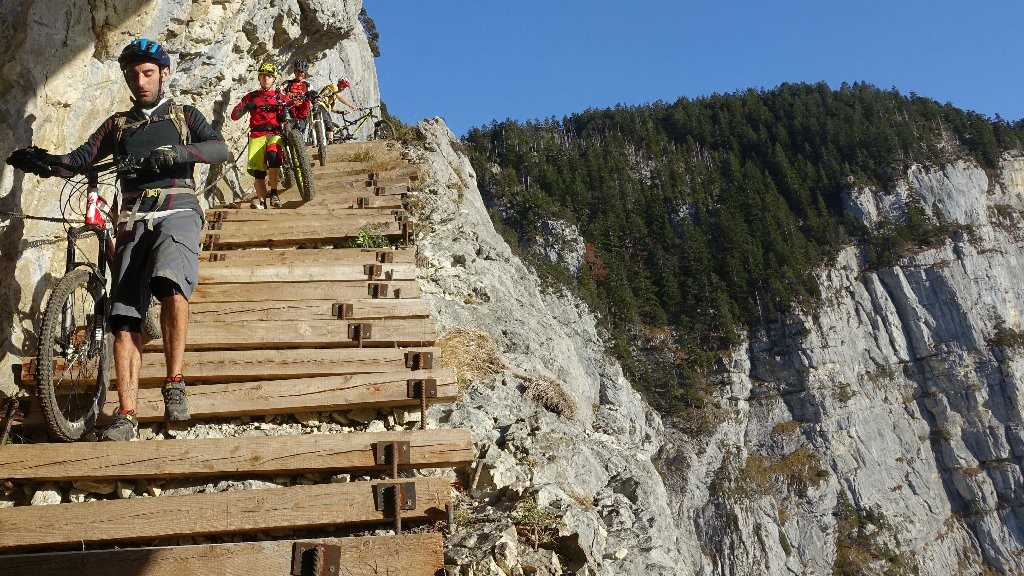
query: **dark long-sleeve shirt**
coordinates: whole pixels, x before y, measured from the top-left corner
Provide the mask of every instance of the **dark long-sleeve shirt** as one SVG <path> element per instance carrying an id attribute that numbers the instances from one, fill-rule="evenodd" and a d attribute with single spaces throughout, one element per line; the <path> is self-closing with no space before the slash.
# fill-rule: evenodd
<path id="1" fill-rule="evenodd" d="M 195 188 L 194 175 L 194 163 L 216 164 L 230 160 L 230 154 L 222 136 L 212 127 L 197 108 L 185 104 L 182 108 L 186 126 L 189 132 L 189 144 L 185 146 L 188 157 L 187 163 L 180 163 L 158 170 L 141 170 L 135 177 L 126 179 L 122 184 L 123 190 L 140 190 L 154 188 Z M 151 151 L 161 146 L 181 144 L 182 140 L 173 121 L 168 117 L 169 101 L 165 101 L 156 107 L 149 116 L 157 121 L 132 126 L 147 119 L 146 113 L 136 105 L 128 112 L 122 133 L 121 152 L 139 159 L 145 159 Z M 84 144 L 62 157 L 62 161 L 68 164 L 83 167 L 93 164 L 113 154 L 116 146 L 116 114 L 106 119 Z"/>

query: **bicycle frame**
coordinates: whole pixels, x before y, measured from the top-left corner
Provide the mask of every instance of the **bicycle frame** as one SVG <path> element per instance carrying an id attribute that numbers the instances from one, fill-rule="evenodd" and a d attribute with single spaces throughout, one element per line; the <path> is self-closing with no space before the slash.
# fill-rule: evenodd
<path id="1" fill-rule="evenodd" d="M 90 219 L 94 222 L 77 227 L 72 227 L 67 230 L 67 243 L 65 269 L 65 274 L 78 267 L 83 266 L 91 268 L 100 279 L 104 287 L 107 283 L 108 261 L 111 255 L 108 244 L 112 238 L 106 220 L 96 218 L 97 213 L 102 211 L 102 205 L 106 204 L 99 195 L 98 172 L 88 172 L 87 177 L 87 223 Z M 98 243 L 96 263 L 77 261 L 77 244 L 80 238 L 89 234 L 96 234 Z M 71 322 L 70 303 L 65 301 L 62 317 L 62 325 L 65 331 L 62 341 L 70 342 L 70 335 L 66 332 L 75 330 L 76 326 L 68 326 Z M 89 353 L 96 353 L 102 344 L 103 328 L 98 324 L 94 334 L 90 335 Z M 103 297 L 96 302 L 93 312 L 96 318 L 106 318 L 106 291 Z"/>
<path id="2" fill-rule="evenodd" d="M 342 119 L 341 131 L 345 140 L 350 140 L 356 138 L 356 135 L 367 122 L 373 118 L 374 123 L 380 119 L 379 111 L 380 105 L 360 109 L 360 111 L 356 112 L 359 116 L 353 120 L 349 120 L 344 110 L 341 111 Z"/>

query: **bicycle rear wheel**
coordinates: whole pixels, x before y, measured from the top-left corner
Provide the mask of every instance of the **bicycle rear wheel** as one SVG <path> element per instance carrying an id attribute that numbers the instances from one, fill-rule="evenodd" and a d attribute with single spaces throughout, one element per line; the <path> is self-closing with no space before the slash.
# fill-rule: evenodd
<path id="1" fill-rule="evenodd" d="M 93 428 L 104 402 L 110 376 L 112 349 L 112 338 L 105 329 L 106 301 L 105 289 L 99 277 L 89 269 L 77 267 L 60 280 L 49 297 L 44 315 L 37 358 L 37 393 L 51 439 L 68 442 L 75 441 Z"/>
<path id="2" fill-rule="evenodd" d="M 315 128 L 320 166 L 325 166 L 327 162 L 327 157 L 328 151 L 325 131 L 323 122 L 321 121 L 316 124 Z"/>
<path id="3" fill-rule="evenodd" d="M 296 186 L 303 201 L 310 202 L 315 196 L 315 188 L 313 183 L 311 162 L 308 151 L 302 142 L 300 134 L 292 130 L 288 130 L 285 134 L 288 150 L 289 159 L 291 163 Z"/>
<path id="4" fill-rule="evenodd" d="M 383 118 L 374 123 L 374 138 L 380 140 L 393 140 L 395 137 L 395 131 L 393 125 L 387 120 Z"/>

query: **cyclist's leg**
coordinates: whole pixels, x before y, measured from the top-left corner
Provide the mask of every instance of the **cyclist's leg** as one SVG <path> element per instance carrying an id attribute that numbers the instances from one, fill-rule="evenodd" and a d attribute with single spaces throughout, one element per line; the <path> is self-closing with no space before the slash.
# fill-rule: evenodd
<path id="1" fill-rule="evenodd" d="M 266 182 L 266 157 L 268 137 L 266 136 L 250 138 L 248 145 L 248 155 L 247 172 L 254 177 L 254 186 L 256 194 L 253 207 L 261 206 L 265 207 L 265 200 L 267 195 Z"/>
<path id="2" fill-rule="evenodd" d="M 141 367 L 142 335 L 142 319 L 149 304 L 148 282 L 142 279 L 148 277 L 149 266 L 148 255 L 152 245 L 152 236 L 146 234 L 145 221 L 133 223 L 123 223 L 118 227 L 117 250 L 112 271 L 114 275 L 111 314 L 111 325 L 114 338 L 114 363 L 117 376 L 117 388 L 121 411 L 125 413 L 135 410 L 137 398 L 139 375 Z"/>
<path id="3" fill-rule="evenodd" d="M 277 135 L 272 135 L 268 137 L 266 160 L 267 171 L 270 191 L 276 196 L 280 175 L 280 168 L 282 164 L 281 136 Z M 281 201 L 277 200 L 278 205 Z"/>

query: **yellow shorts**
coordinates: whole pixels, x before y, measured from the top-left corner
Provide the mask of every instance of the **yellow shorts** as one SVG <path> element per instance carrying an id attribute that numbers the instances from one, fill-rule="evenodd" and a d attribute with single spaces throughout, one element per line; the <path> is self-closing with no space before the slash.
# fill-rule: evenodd
<path id="1" fill-rule="evenodd" d="M 248 142 L 248 151 L 247 172 L 257 178 L 265 177 L 268 168 L 279 168 L 281 164 L 281 148 L 282 136 L 275 134 L 256 137 L 251 137 Z"/>

